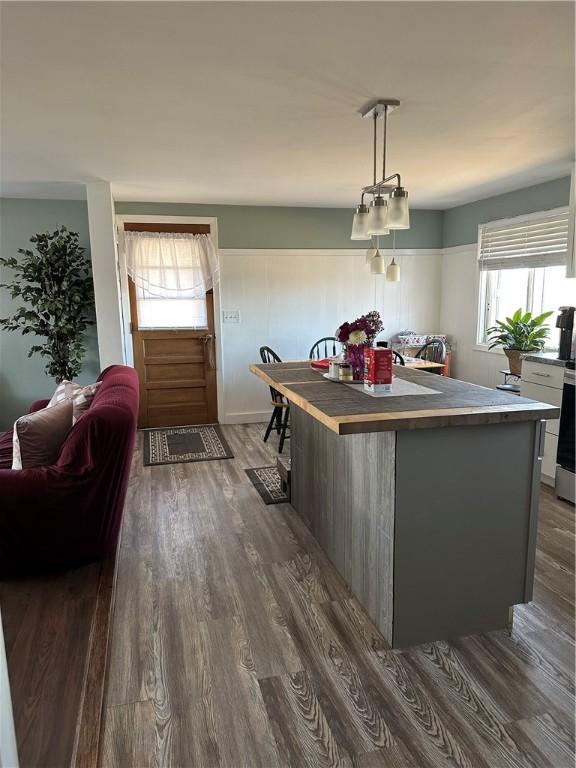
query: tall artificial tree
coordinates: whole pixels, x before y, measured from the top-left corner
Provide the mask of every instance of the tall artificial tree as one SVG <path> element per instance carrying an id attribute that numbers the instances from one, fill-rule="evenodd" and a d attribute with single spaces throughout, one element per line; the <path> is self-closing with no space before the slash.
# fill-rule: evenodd
<path id="1" fill-rule="evenodd" d="M 11 282 L 0 283 L 0 287 L 7 289 L 13 299 L 23 302 L 11 316 L 0 319 L 0 327 L 8 331 L 18 331 L 25 335 L 33 334 L 44 341 L 31 347 L 28 356 L 37 353 L 46 358 L 46 372 L 58 381 L 73 379 L 79 374 L 85 351 L 84 337 L 88 326 L 94 324 L 94 298 L 90 262 L 79 242 L 79 235 L 63 226 L 51 233 L 37 234 L 30 238 L 35 250 L 17 249 L 23 258 L 0 257 L 0 266 L 11 270 L 13 274 Z"/>

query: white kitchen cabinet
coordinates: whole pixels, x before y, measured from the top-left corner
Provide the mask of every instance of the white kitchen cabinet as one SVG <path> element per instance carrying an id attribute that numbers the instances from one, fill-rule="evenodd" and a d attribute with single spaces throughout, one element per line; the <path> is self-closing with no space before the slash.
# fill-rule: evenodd
<path id="1" fill-rule="evenodd" d="M 522 365 L 521 396 L 560 407 L 562 401 L 564 366 L 525 360 Z M 546 421 L 546 434 L 541 476 L 542 482 L 552 486 L 555 484 L 556 460 L 558 441 L 559 418 Z"/>
<path id="2" fill-rule="evenodd" d="M 563 386 L 564 372 L 564 365 L 558 365 L 547 363 L 538 363 L 533 361 L 525 360 L 522 365 L 522 384 L 527 383 L 532 383 L 538 385 L 542 385 L 556 389 L 562 390 Z"/>
<path id="3" fill-rule="evenodd" d="M 556 462 L 558 443 L 558 436 L 550 432 L 546 432 L 545 439 L 545 444 L 541 473 L 542 481 L 549 485 L 555 485 Z"/>
<path id="4" fill-rule="evenodd" d="M 521 385 L 521 395 L 530 399 L 561 407 L 562 399 L 562 389 L 545 385 L 535 384 L 522 380 Z M 553 419 L 546 422 L 546 430 L 547 434 L 551 433 L 557 436 L 559 431 L 559 419 Z"/>

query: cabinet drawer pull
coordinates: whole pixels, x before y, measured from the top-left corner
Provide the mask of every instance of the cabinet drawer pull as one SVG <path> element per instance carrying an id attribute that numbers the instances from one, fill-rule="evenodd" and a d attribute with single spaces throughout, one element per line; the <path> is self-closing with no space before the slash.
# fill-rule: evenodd
<path id="1" fill-rule="evenodd" d="M 533 375 L 543 377 L 550 378 L 551 376 L 551 374 L 538 372 L 534 371 L 533 374 Z"/>

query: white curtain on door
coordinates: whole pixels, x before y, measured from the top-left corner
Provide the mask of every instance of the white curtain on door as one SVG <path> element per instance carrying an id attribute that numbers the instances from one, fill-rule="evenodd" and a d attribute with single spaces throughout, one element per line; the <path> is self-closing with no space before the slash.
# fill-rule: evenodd
<path id="1" fill-rule="evenodd" d="M 212 289 L 218 269 L 218 258 L 210 235 L 185 233 L 143 232 L 125 231 L 125 242 L 127 270 L 142 296 L 150 298 L 179 299 L 203 299 L 207 291 Z"/>

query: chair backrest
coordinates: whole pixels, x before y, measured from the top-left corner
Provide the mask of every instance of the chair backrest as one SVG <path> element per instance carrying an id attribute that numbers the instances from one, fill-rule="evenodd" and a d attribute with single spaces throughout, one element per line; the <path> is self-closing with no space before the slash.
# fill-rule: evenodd
<path id="1" fill-rule="evenodd" d="M 393 351 L 393 363 L 398 365 L 405 366 L 405 362 L 403 356 L 399 353 L 395 351 Z"/>
<path id="2" fill-rule="evenodd" d="M 281 358 L 278 355 L 273 349 L 267 346 L 262 346 L 259 350 L 260 356 L 263 363 L 271 363 L 282 362 Z M 272 387 L 270 387 L 270 394 L 273 402 L 281 403 L 285 401 L 282 394 Z"/>
<path id="3" fill-rule="evenodd" d="M 415 356 L 415 357 L 432 362 L 443 363 L 445 362 L 447 350 L 444 341 L 438 339 L 434 339 L 427 343 L 419 349 Z"/>
<path id="4" fill-rule="evenodd" d="M 267 363 L 282 362 L 281 358 L 277 354 L 274 350 L 267 346 L 262 346 L 259 351 L 261 359 L 263 363 Z"/>
<path id="5" fill-rule="evenodd" d="M 311 348 L 309 354 L 309 359 L 320 359 L 330 357 L 334 357 L 338 355 L 340 351 L 338 348 L 340 344 L 335 337 L 324 337 L 315 342 Z"/>

